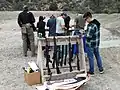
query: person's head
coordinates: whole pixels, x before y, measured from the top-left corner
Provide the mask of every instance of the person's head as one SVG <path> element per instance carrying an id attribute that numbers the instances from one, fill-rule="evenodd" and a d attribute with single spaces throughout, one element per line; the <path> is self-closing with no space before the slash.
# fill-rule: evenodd
<path id="1" fill-rule="evenodd" d="M 42 17 L 41 15 L 39 18 L 39 21 L 43 21 L 44 19 L 43 15 Z"/>
<path id="2" fill-rule="evenodd" d="M 90 12 L 86 12 L 83 16 L 83 17 L 85 20 L 86 21 L 89 23 L 92 21 L 92 14 Z"/>
<path id="3" fill-rule="evenodd" d="M 66 13 L 61 13 L 60 17 L 61 15 L 64 19 L 67 15 Z"/>
<path id="4" fill-rule="evenodd" d="M 28 6 L 26 5 L 24 6 L 23 7 L 23 11 L 28 11 Z"/>
<path id="5" fill-rule="evenodd" d="M 49 17 L 51 18 L 55 18 L 55 16 L 53 15 L 51 16 Z"/>

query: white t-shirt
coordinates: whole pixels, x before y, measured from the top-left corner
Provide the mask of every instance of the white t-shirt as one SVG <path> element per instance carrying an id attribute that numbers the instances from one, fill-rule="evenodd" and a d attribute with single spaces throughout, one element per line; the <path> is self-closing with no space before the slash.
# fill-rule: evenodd
<path id="1" fill-rule="evenodd" d="M 64 19 L 61 17 L 57 17 L 56 24 L 56 33 L 64 33 L 64 28 L 63 30 L 62 26 L 65 25 Z"/>

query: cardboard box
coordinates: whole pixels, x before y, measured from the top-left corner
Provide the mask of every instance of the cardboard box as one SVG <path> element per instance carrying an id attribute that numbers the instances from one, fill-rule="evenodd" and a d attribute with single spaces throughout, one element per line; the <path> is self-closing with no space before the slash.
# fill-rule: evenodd
<path id="1" fill-rule="evenodd" d="M 40 72 L 38 72 L 28 73 L 24 72 L 24 78 L 26 83 L 31 86 L 32 85 L 40 84 L 41 82 L 40 76 L 41 78 Z"/>

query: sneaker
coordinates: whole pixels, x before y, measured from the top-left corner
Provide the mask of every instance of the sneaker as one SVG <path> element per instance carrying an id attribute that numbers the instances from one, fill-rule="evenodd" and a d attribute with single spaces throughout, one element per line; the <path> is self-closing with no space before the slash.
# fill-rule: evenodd
<path id="1" fill-rule="evenodd" d="M 87 72 L 88 75 L 93 76 L 94 76 L 94 72 Z"/>
<path id="2" fill-rule="evenodd" d="M 104 72 L 103 68 L 102 70 L 99 70 L 100 74 L 103 74 Z"/>

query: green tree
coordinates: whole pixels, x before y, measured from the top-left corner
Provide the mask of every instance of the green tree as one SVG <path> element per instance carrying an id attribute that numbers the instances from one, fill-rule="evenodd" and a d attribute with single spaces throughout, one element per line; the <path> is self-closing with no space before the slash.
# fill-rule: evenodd
<path id="1" fill-rule="evenodd" d="M 57 3 L 53 2 L 52 2 L 49 7 L 49 10 L 52 11 L 57 11 L 58 9 Z"/>

